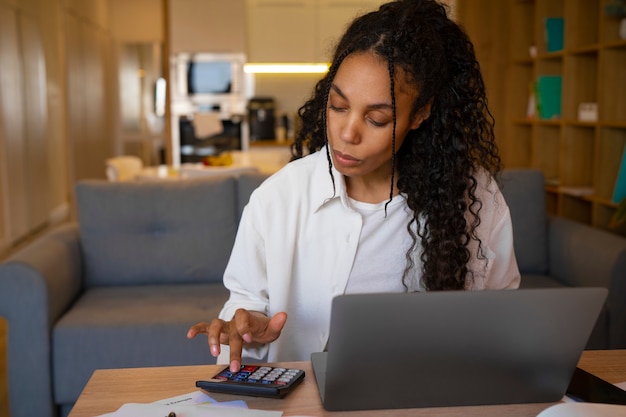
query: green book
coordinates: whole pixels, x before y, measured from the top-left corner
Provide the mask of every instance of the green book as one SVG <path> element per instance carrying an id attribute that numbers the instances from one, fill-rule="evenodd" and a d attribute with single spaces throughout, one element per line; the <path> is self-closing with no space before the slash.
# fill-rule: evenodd
<path id="1" fill-rule="evenodd" d="M 535 98 L 537 102 L 538 112 L 539 119 L 552 119 L 561 117 L 561 99 L 562 77 L 559 75 L 543 75 L 538 77 L 536 87 Z"/>
<path id="2" fill-rule="evenodd" d="M 626 145 L 622 155 L 622 159 L 617 176 L 612 199 L 613 202 L 619 204 L 622 199 L 626 198 Z"/>
<path id="3" fill-rule="evenodd" d="M 563 50 L 564 44 L 564 18 L 560 17 L 550 17 L 545 19 L 546 50 L 549 52 L 554 52 Z"/>

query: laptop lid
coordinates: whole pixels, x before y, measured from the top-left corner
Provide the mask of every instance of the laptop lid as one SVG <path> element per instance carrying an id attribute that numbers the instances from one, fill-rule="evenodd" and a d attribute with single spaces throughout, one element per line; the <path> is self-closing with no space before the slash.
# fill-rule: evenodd
<path id="1" fill-rule="evenodd" d="M 571 288 L 431 292 L 404 294 L 390 293 L 341 295 L 333 299 L 328 351 L 313 354 L 311 360 L 323 404 L 327 410 L 353 410 L 553 402 L 561 400 L 607 296 L 606 288 Z"/>

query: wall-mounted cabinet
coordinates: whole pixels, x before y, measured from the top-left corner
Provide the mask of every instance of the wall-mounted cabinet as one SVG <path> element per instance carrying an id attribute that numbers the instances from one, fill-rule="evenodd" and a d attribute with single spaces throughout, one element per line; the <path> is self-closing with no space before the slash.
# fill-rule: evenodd
<path id="1" fill-rule="evenodd" d="M 246 37 L 244 0 L 168 0 L 169 26 L 169 45 L 170 53 L 219 52 L 225 52 L 240 53 L 246 50 Z"/>
<path id="2" fill-rule="evenodd" d="M 377 0 L 246 0 L 247 26 L 247 53 L 249 62 L 324 62 L 329 61 L 335 42 L 353 18 L 365 11 L 374 10 L 385 1 Z"/>
<path id="3" fill-rule="evenodd" d="M 617 204 L 611 201 L 626 141 L 626 41 L 619 36 L 619 18 L 605 15 L 605 7 L 613 0 L 508 0 L 510 29 L 509 59 L 506 87 L 510 93 L 506 102 L 507 167 L 532 167 L 541 169 L 545 173 L 548 208 L 555 214 L 606 229 Z M 546 102 L 534 86 L 540 77 L 557 75 L 561 79 L 560 116 L 552 118 L 542 118 L 532 101 Z M 563 18 L 563 48 L 549 48 L 547 41 L 548 32 L 546 26 L 547 18 Z M 579 116 L 581 103 L 596 103 L 598 116 L 590 119 Z"/>

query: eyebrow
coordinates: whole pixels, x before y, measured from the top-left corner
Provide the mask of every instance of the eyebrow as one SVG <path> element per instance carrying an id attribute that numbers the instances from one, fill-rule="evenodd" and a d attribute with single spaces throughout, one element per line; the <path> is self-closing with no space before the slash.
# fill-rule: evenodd
<path id="1" fill-rule="evenodd" d="M 378 103 L 368 104 L 367 108 L 375 110 L 380 110 L 385 109 L 392 110 L 393 108 L 391 104 L 386 102 L 384 103 Z M 337 85 L 333 83 L 330 88 L 335 92 L 341 97 L 346 100 L 349 100 L 346 96 L 342 91 Z"/>

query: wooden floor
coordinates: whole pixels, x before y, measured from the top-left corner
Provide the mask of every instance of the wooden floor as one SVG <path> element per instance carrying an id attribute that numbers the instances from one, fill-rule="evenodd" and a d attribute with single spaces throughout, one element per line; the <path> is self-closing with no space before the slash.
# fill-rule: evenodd
<path id="1" fill-rule="evenodd" d="M 0 317 L 0 417 L 9 417 L 8 400 L 7 368 L 7 325 L 6 320 Z"/>

